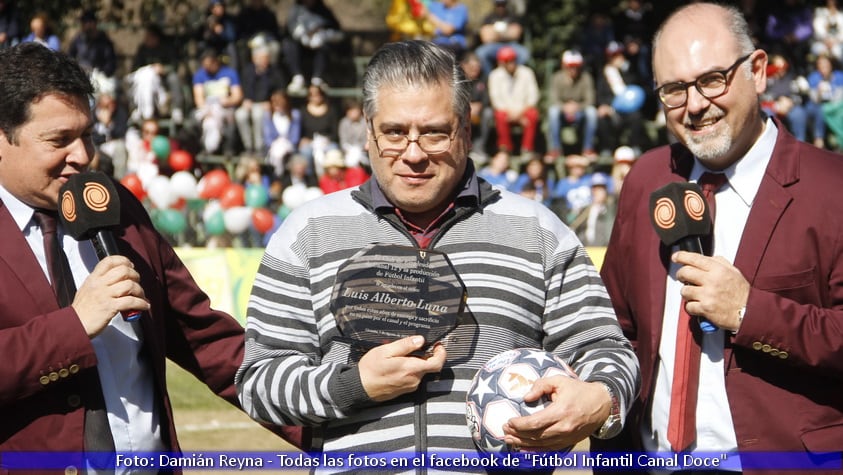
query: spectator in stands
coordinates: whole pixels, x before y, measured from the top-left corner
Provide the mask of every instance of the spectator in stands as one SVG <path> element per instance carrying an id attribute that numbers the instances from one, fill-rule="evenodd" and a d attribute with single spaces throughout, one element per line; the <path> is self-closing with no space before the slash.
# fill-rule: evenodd
<path id="1" fill-rule="evenodd" d="M 362 112 L 362 106 L 358 100 L 354 99 L 350 99 L 345 102 L 345 115 L 339 120 L 338 133 L 339 145 L 345 156 L 345 162 L 348 167 L 356 167 L 360 165 L 368 166 L 368 156 L 365 150 L 367 139 L 367 124 Z"/>
<path id="2" fill-rule="evenodd" d="M 94 141 L 100 153 L 100 162 L 107 161 L 111 166 L 112 176 L 119 179 L 125 175 L 126 171 L 128 154 L 125 141 L 125 136 L 127 131 L 128 115 L 125 104 L 119 101 L 113 96 L 107 93 L 97 94 L 94 112 Z"/>
<path id="3" fill-rule="evenodd" d="M 424 17 L 425 12 L 423 0 L 393 0 L 385 19 L 386 24 L 391 33 L 391 41 L 397 41 L 405 39 L 423 39 L 428 40 L 432 38 L 435 31 L 435 27 L 429 20 Z"/>
<path id="4" fill-rule="evenodd" d="M 296 151 L 301 137 L 301 114 L 299 110 L 292 107 L 290 100 L 285 90 L 277 88 L 270 96 L 270 109 L 264 117 L 262 125 L 263 137 L 263 142 L 268 163 L 273 166 L 276 176 L 281 176 L 286 172 L 285 160 L 288 155 Z"/>
<path id="5" fill-rule="evenodd" d="M 802 93 L 807 93 L 807 83 L 804 77 L 796 78 L 790 67 L 789 63 L 785 57 L 779 54 L 771 54 L 767 66 L 767 88 L 761 96 L 762 107 L 768 115 L 778 117 L 788 128 L 798 140 L 806 141 L 808 116 L 803 103 Z M 804 83 L 804 92 L 802 87 L 800 83 Z"/>
<path id="6" fill-rule="evenodd" d="M 215 50 L 224 57 L 224 62 L 236 71 L 241 66 L 236 43 L 238 37 L 235 18 L 227 12 L 225 0 L 209 0 L 205 20 L 199 31 L 199 48 L 203 51 L 210 49 Z"/>
<path id="7" fill-rule="evenodd" d="M 131 73 L 127 76 L 134 108 L 132 115 L 134 121 L 169 115 L 176 124 L 182 123 L 185 105 L 183 88 L 184 84 L 178 71 L 179 53 L 172 43 L 168 41 L 160 27 L 149 23 L 145 28 L 142 40 L 132 59 Z"/>
<path id="8" fill-rule="evenodd" d="M 247 0 L 240 10 L 236 18 L 237 35 L 239 39 L 248 41 L 260 34 L 268 35 L 268 38 L 277 42 L 281 42 L 282 36 L 280 26 L 275 12 L 267 6 L 265 0 Z M 272 61 L 274 62 L 278 59 L 272 56 Z"/>
<path id="9" fill-rule="evenodd" d="M 642 86 L 634 70 L 630 69 L 628 61 L 624 54 L 624 46 L 617 42 L 611 42 L 606 50 L 607 61 L 597 79 L 597 91 L 598 141 L 601 149 L 601 155 L 610 156 L 612 151 L 621 144 L 621 140 L 640 151 L 649 147 L 649 142 L 644 125 L 644 120 L 641 109 L 616 110 L 613 105 L 616 97 L 624 93 L 628 85 Z"/>
<path id="10" fill-rule="evenodd" d="M 615 41 L 614 30 L 611 18 L 605 12 L 597 11 L 591 14 L 586 25 L 583 29 L 580 47 L 580 51 L 584 58 L 585 62 L 585 69 L 595 74 L 602 69 L 606 61 L 605 52 L 609 44 Z"/>
<path id="11" fill-rule="evenodd" d="M 549 175 L 547 166 L 539 157 L 532 157 L 524 164 L 522 172 L 510 188 L 510 191 L 521 194 L 549 206 L 553 195 L 553 190 L 555 186 L 555 182 Z"/>
<path id="12" fill-rule="evenodd" d="M 510 159 L 510 153 L 504 150 L 501 150 L 494 154 L 489 160 L 487 165 L 478 171 L 478 176 L 482 178 L 494 186 L 497 186 L 504 189 L 511 189 L 519 177 L 518 173 L 511 168 Z"/>
<path id="13" fill-rule="evenodd" d="M 338 149 L 332 149 L 326 153 L 324 164 L 324 172 L 319 178 L 319 187 L 325 195 L 326 194 L 360 185 L 369 179 L 369 174 L 362 168 L 358 166 L 348 166 L 343 156 L 343 152 Z"/>
<path id="14" fill-rule="evenodd" d="M 107 34 L 99 28 L 95 10 L 85 10 L 80 16 L 81 30 L 71 41 L 67 53 L 78 62 L 92 77 L 96 90 L 104 92 L 116 93 L 117 87 L 115 75 L 117 67 L 117 59 L 113 43 Z"/>
<path id="15" fill-rule="evenodd" d="M 498 67 L 491 72 L 488 79 L 490 102 L 494 112 L 498 144 L 498 148 L 513 152 L 512 125 L 519 125 L 522 129 L 521 154 L 532 154 L 535 149 L 535 139 L 538 127 L 539 113 L 537 107 L 539 99 L 539 89 L 533 70 L 525 65 L 517 65 L 516 60 L 516 53 L 512 48 L 505 46 L 498 51 Z"/>
<path id="16" fill-rule="evenodd" d="M 635 68 L 643 84 L 651 84 L 652 80 L 651 63 L 651 54 L 649 42 L 654 32 L 654 27 L 652 19 L 652 4 L 642 0 L 619 0 L 619 11 L 613 20 L 614 37 L 625 44 L 627 58 L 631 61 L 631 67 Z"/>
<path id="17" fill-rule="evenodd" d="M 764 24 L 764 42 L 769 52 L 785 54 L 791 59 L 793 68 L 798 74 L 804 74 L 807 68 L 807 58 L 810 51 L 813 34 L 813 10 L 800 0 L 783 0 L 778 2 L 770 2 L 770 9 Z"/>
<path id="18" fill-rule="evenodd" d="M 282 46 L 288 70 L 293 76 L 287 90 L 292 95 L 300 95 L 306 92 L 305 72 L 303 68 L 303 58 L 307 56 L 312 58 L 312 68 L 310 76 L 310 84 L 320 87 L 327 86 L 324 77 L 332 47 L 341 41 L 344 37 L 340 24 L 330 9 L 324 4 L 323 0 L 296 0 L 294 4 L 289 11 L 287 19 L 287 29 L 289 36 L 283 40 Z"/>
<path id="19" fill-rule="evenodd" d="M 50 20 L 46 13 L 41 12 L 34 15 L 30 22 L 30 34 L 23 38 L 22 42 L 37 42 L 55 51 L 59 51 L 61 47 L 59 38 L 53 33 Z"/>
<path id="20" fill-rule="evenodd" d="M 467 52 L 460 63 L 467 80 L 472 82 L 470 107 L 471 117 L 471 125 L 472 149 L 470 153 L 471 157 L 480 164 L 485 162 L 487 158 L 486 147 L 491 125 L 494 123 L 494 114 L 490 104 L 488 89 L 486 80 L 482 75 L 482 68 L 480 60 L 474 52 Z"/>
<path id="21" fill-rule="evenodd" d="M 151 145 L 154 138 L 162 133 L 161 132 L 157 119 L 151 118 L 142 121 L 140 125 L 140 131 L 133 127 L 129 128 L 125 137 L 125 141 L 127 152 L 126 174 L 132 173 L 137 175 L 142 182 L 146 185 L 156 176 L 159 174 L 158 161 L 152 149 Z"/>
<path id="22" fill-rule="evenodd" d="M 839 62 L 843 59 L 843 11 L 839 10 L 837 0 L 826 0 L 824 6 L 819 6 L 814 9 L 813 20 L 813 42 L 811 48 L 812 54 L 817 55 L 825 54 L 829 55 Z"/>
<path id="23" fill-rule="evenodd" d="M 235 118 L 241 141 L 246 152 L 250 154 L 255 154 L 264 151 L 262 123 L 269 108 L 269 103 L 272 92 L 286 84 L 281 71 L 271 60 L 271 54 L 268 47 L 260 46 L 251 50 L 251 62 L 244 66 L 242 73 L 241 82 L 244 97 L 242 103 L 235 113 Z"/>
<path id="24" fill-rule="evenodd" d="M 837 69 L 829 56 L 821 55 L 815 60 L 815 70 L 810 73 L 807 78 L 809 87 L 808 100 L 805 106 L 810 121 L 812 125 L 814 145 L 821 148 L 825 147 L 826 124 L 823 112 L 823 105 L 843 102 L 843 71 Z"/>
<path id="25" fill-rule="evenodd" d="M 625 179 L 631 168 L 637 159 L 637 156 L 634 150 L 628 146 L 620 146 L 614 151 L 613 158 L 612 174 L 613 194 L 615 197 L 619 196 Z"/>
<path id="26" fill-rule="evenodd" d="M 16 0 L 0 0 L 0 50 L 16 44 L 22 35 L 22 30 Z"/>
<path id="27" fill-rule="evenodd" d="M 566 223 L 570 223 L 590 202 L 591 196 L 590 184 L 591 176 L 586 173 L 590 163 L 589 159 L 580 155 L 573 154 L 565 157 L 566 176 L 557 182 L 553 191 L 554 202 L 552 208 Z"/>
<path id="28" fill-rule="evenodd" d="M 426 11 L 425 18 L 435 26 L 435 32 L 433 42 L 452 51 L 459 59 L 467 48 L 467 41 L 466 34 L 469 18 L 469 11 L 467 6 L 458 0 L 430 0 L 426 5 Z"/>
<path id="29" fill-rule="evenodd" d="M 564 153 L 561 138 L 562 125 L 573 125 L 582 130 L 582 155 L 591 156 L 595 154 L 594 140 L 597 129 L 597 112 L 595 106 L 595 98 L 596 92 L 594 80 L 590 73 L 584 69 L 584 59 L 578 51 L 568 50 L 563 53 L 561 63 L 562 69 L 553 74 L 551 86 L 548 92 L 548 117 L 549 155 L 554 158 L 558 157 Z"/>
<path id="30" fill-rule="evenodd" d="M 591 194 L 590 203 L 582 209 L 572 221 L 570 225 L 585 246 L 594 246 L 603 247 L 608 245 L 616 213 L 615 201 L 609 192 L 610 179 L 605 173 L 593 173 L 590 180 L 590 190 Z"/>
<path id="31" fill-rule="evenodd" d="M 310 85 L 308 89 L 307 100 L 302 112 L 302 135 L 298 150 L 310 163 L 310 171 L 318 175 L 322 173 L 322 163 L 326 151 L 333 148 L 338 148 L 338 126 L 340 118 L 339 112 L 334 104 L 328 100 L 323 89 L 316 85 Z"/>
<path id="32" fill-rule="evenodd" d="M 310 170 L 310 163 L 307 158 L 299 154 L 293 154 L 288 161 L 287 166 L 287 172 L 282 175 L 282 186 L 285 191 L 290 188 L 299 188 L 298 193 L 304 193 L 305 188 L 318 187 L 318 179 Z"/>
<path id="33" fill-rule="evenodd" d="M 193 76 L 193 95 L 195 107 L 195 118 L 200 123 L 202 134 L 202 143 L 204 150 L 210 153 L 216 153 L 224 144 L 226 156 L 233 154 L 237 134 L 234 118 L 234 112 L 241 103 L 243 98 L 243 93 L 238 73 L 232 68 L 222 64 L 218 53 L 215 49 L 204 50 L 201 56 L 201 66 Z"/>
<path id="34" fill-rule="evenodd" d="M 497 52 L 504 46 L 508 46 L 515 50 L 518 64 L 525 64 L 530 58 L 530 50 L 521 43 L 523 39 L 523 27 L 521 18 L 514 14 L 508 7 L 508 0 L 494 0 L 493 10 L 484 18 L 479 31 L 479 44 L 475 50 L 482 63 L 484 78 L 495 68 Z"/>

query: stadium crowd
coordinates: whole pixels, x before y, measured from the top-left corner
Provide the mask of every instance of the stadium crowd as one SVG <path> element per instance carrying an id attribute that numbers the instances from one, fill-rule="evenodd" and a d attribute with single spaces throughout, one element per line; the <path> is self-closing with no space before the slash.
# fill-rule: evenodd
<path id="1" fill-rule="evenodd" d="M 324 0 L 298 0 L 286 11 L 276 11 L 263 0 L 247 0 L 237 9 L 222 0 L 209 0 L 202 23 L 191 37 L 197 55 L 186 59 L 187 49 L 166 34 L 165 24 L 148 23 L 127 72 L 121 70 L 113 41 L 99 23 L 98 12 L 86 10 L 79 17 L 78 33 L 65 44 L 50 29 L 54 20 L 41 13 L 22 19 L 12 1 L 0 2 L 0 47 L 30 40 L 67 52 L 89 72 L 96 85 L 95 126 L 99 155 L 98 167 L 123 182 L 150 210 L 156 225 L 174 244 L 205 246 L 261 246 L 292 208 L 316 196 L 363 183 L 369 176 L 365 123 L 356 84 L 332 84 L 332 78 L 359 77 L 347 60 L 350 38 Z M 532 58 L 529 38 L 536 35 L 524 24 L 525 0 L 489 0 L 485 9 L 472 9 L 459 0 L 393 0 L 383 22 L 392 39 L 425 38 L 454 51 L 473 84 L 471 157 L 486 180 L 545 203 L 576 231 L 586 246 L 605 246 L 615 217 L 615 200 L 627 172 L 644 150 L 669 141 L 652 87 L 650 40 L 656 25 L 666 13 L 645 0 L 620 0 L 612 11 L 590 11 L 586 24 L 559 59 Z M 739 1 L 759 45 L 771 53 L 764 111 L 779 118 L 797 138 L 821 148 L 837 149 L 843 135 L 843 17 L 835 0 L 788 0 L 780 2 Z"/>

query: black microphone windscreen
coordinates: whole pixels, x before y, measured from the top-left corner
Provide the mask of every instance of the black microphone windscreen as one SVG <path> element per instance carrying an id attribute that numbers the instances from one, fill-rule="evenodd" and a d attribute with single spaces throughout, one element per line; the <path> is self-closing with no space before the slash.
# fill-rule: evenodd
<path id="1" fill-rule="evenodd" d="M 59 216 L 67 233 L 77 240 L 90 239 L 100 230 L 118 225 L 120 221 L 120 203 L 115 185 L 106 175 L 100 172 L 86 172 L 72 175 L 69 179 L 61 188 L 59 194 Z"/>
<path id="2" fill-rule="evenodd" d="M 670 247 L 686 237 L 708 235 L 713 229 L 707 202 L 697 184 L 686 182 L 672 182 L 656 190 L 651 194 L 649 206 L 652 224 L 661 241 Z"/>

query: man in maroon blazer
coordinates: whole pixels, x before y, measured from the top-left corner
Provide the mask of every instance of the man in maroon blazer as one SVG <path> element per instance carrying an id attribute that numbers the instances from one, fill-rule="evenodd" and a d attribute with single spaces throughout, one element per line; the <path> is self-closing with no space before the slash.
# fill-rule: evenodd
<path id="1" fill-rule="evenodd" d="M 58 231 L 77 289 L 69 305 L 60 305 L 48 279 L 49 257 L 42 237 L 47 227 L 37 220 L 42 213 L 57 210 L 59 188 L 71 175 L 87 170 L 93 156 L 91 98 L 93 90 L 86 73 L 68 57 L 33 43 L 0 51 L 0 291 L 0 347 L 4 356 L 0 371 L 0 453 L 5 454 L 22 451 L 81 452 L 90 448 L 85 433 L 86 419 L 104 421 L 105 447 L 121 452 L 141 450 L 174 451 L 179 450 L 165 379 L 165 358 L 169 358 L 193 374 L 219 395 L 237 405 L 233 381 L 244 352 L 244 330 L 231 316 L 211 309 L 209 299 L 198 287 L 172 248 L 154 229 L 142 205 L 120 186 L 121 224 L 113 232 L 121 255 L 98 260 L 90 241 L 78 242 Z M 143 312 L 138 320 L 127 323 L 117 313 Z M 98 408 L 106 417 L 91 416 Z"/>
<path id="2" fill-rule="evenodd" d="M 766 86 L 767 54 L 753 46 L 745 20 L 736 9 L 696 2 L 675 12 L 662 26 L 653 41 L 656 90 L 664 106 L 667 126 L 680 143 L 655 149 L 642 156 L 625 181 L 611 239 L 601 272 L 625 334 L 634 344 L 642 369 L 642 389 L 624 437 L 605 442 L 592 440 L 594 449 L 731 453 L 729 470 L 757 471 L 761 462 L 752 451 L 839 452 L 843 449 L 843 199 L 843 157 L 797 141 L 779 122 L 763 116 L 758 98 Z M 717 190 L 713 257 L 681 251 L 661 243 L 651 224 L 649 205 L 650 193 L 669 182 L 699 181 L 705 172 L 725 173 L 728 182 Z M 692 326 L 702 316 L 719 328 L 701 337 L 702 351 L 695 429 L 689 446 L 677 449 L 667 438 L 679 310 L 681 304 L 692 317 Z"/>

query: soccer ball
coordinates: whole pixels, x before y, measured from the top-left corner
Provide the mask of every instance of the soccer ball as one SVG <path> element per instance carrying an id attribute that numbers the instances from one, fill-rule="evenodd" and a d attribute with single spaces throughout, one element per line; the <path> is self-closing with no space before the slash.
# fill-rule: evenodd
<path id="1" fill-rule="evenodd" d="M 475 375 L 466 396 L 466 419 L 472 437 L 479 450 L 489 453 L 511 452 L 516 450 L 504 442 L 503 426 L 510 418 L 529 415 L 543 409 L 549 401 L 543 397 L 532 403 L 524 402 L 523 397 L 538 378 L 560 375 L 577 379 L 577 375 L 561 358 L 543 350 L 527 348 L 507 350 L 491 358 Z"/>

